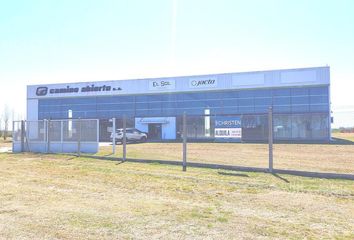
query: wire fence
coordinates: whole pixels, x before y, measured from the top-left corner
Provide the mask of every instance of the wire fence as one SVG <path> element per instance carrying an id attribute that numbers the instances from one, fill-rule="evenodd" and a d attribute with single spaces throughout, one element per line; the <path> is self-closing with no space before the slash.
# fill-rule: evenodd
<path id="1" fill-rule="evenodd" d="M 27 121 L 13 121 L 13 152 L 29 152 L 52 153 L 96 153 L 99 148 L 99 121 L 96 119 L 69 119 L 65 120 L 49 120 Z"/>
<path id="2" fill-rule="evenodd" d="M 343 142 L 330 142 L 330 121 L 328 115 L 322 114 L 315 114 L 309 117 L 296 114 L 289 117 L 284 114 L 274 114 L 271 110 L 269 114 L 249 115 L 220 115 L 184 116 L 176 120 L 149 118 L 142 120 L 137 117 L 128 117 L 112 120 L 108 133 L 111 137 L 112 145 L 101 146 L 98 156 L 107 156 L 124 161 L 133 161 L 167 163 L 181 165 L 185 171 L 186 166 L 199 166 L 228 169 L 234 169 L 269 172 L 308 173 L 312 176 L 320 174 L 345 176 L 354 179 L 354 142 L 347 141 Z M 140 138 L 132 139 L 131 134 L 139 134 L 147 132 L 147 140 Z M 115 138 L 113 129 L 126 135 Z M 166 130 L 170 123 L 176 127 L 172 129 L 172 135 Z M 141 130 L 135 133 L 130 132 L 136 127 Z"/>
<path id="3" fill-rule="evenodd" d="M 290 116 L 283 114 L 273 114 L 271 108 L 268 114 L 236 115 L 214 115 L 206 114 L 197 116 L 184 114 L 180 117 L 155 117 L 145 118 L 133 116 L 107 120 L 86 120 L 82 119 L 27 121 L 15 121 L 13 127 L 14 152 L 26 151 L 51 153 L 60 152 L 83 153 L 90 157 L 107 158 L 119 161 L 127 161 L 174 164 L 181 165 L 183 170 L 187 170 L 188 166 L 206 167 L 235 170 L 257 171 L 277 173 L 311 173 L 310 176 L 318 176 L 318 174 L 328 174 L 323 176 L 339 175 L 345 178 L 354 179 L 354 141 L 347 140 L 330 142 L 330 121 L 328 115 L 322 114 L 314 114 L 309 117 L 296 114 Z M 99 143 L 99 139 L 107 141 Z"/>

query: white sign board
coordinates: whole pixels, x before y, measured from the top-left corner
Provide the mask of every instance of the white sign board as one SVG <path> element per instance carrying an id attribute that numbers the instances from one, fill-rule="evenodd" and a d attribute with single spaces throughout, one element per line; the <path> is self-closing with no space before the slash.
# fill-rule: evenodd
<path id="1" fill-rule="evenodd" d="M 242 128 L 219 128 L 215 129 L 215 138 L 241 138 L 242 136 Z"/>
<path id="2" fill-rule="evenodd" d="M 209 78 L 205 77 L 207 78 L 193 78 L 189 79 L 189 88 L 197 89 L 204 88 L 213 88 L 217 87 L 217 79 L 215 78 Z"/>
<path id="3" fill-rule="evenodd" d="M 173 79 L 155 79 L 153 80 L 149 80 L 149 90 L 174 90 L 175 88 L 175 80 Z"/>

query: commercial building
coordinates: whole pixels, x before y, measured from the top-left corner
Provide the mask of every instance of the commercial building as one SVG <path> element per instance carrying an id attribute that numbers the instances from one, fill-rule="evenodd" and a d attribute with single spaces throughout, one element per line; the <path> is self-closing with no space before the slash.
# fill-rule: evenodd
<path id="1" fill-rule="evenodd" d="M 330 126 L 331 122 L 330 105 L 330 67 L 316 67 L 310 68 L 234 73 L 214 74 L 190 76 L 142 79 L 39 85 L 32 85 L 27 87 L 27 120 L 56 119 L 65 119 L 69 117 L 68 113 L 72 111 L 72 118 L 100 119 L 100 130 L 101 140 L 108 139 L 110 134 L 107 130 L 111 125 L 109 119 L 116 118 L 118 127 L 122 127 L 122 119 L 125 114 L 127 118 L 127 127 L 134 127 L 149 134 L 149 139 L 160 140 L 174 140 L 180 138 L 182 126 L 182 116 L 185 111 L 188 116 L 188 137 L 200 140 L 214 140 L 218 138 L 216 128 L 217 120 L 235 118 L 242 132 L 241 141 L 262 141 L 267 139 L 268 133 L 268 121 L 267 114 L 269 107 L 273 106 L 274 136 L 275 140 L 296 141 L 310 141 L 321 142 L 330 140 Z"/>

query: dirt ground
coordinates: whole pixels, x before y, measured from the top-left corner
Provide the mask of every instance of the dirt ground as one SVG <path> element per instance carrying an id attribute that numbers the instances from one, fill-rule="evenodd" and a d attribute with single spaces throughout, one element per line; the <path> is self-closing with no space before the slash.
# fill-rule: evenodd
<path id="1" fill-rule="evenodd" d="M 156 164 L 124 163 L 58 155 L 22 154 L 0 153 L 0 239 L 191 239 L 354 239 L 354 186 L 352 181 L 297 177 L 293 176 L 190 168 L 183 173 L 180 166 L 173 166 Z"/>

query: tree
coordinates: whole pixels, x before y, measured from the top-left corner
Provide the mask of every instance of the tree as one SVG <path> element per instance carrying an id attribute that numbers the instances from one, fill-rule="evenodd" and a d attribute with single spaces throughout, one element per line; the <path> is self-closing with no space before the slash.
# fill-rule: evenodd
<path id="1" fill-rule="evenodd" d="M 8 130 L 10 118 L 10 114 L 11 114 L 9 106 L 6 104 L 4 107 L 3 111 L 3 115 L 4 127 L 3 137 L 5 141 L 6 139 L 8 134 Z"/>

